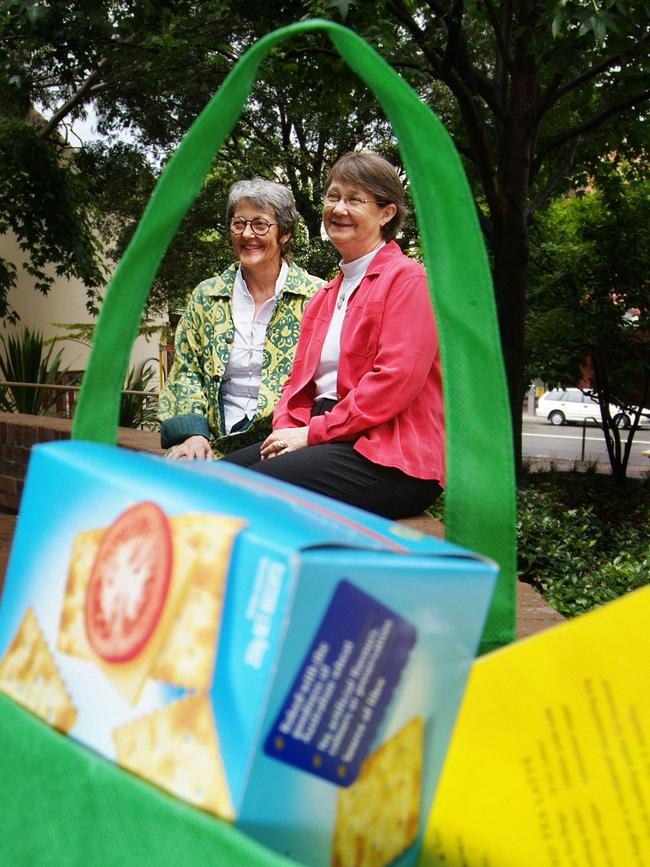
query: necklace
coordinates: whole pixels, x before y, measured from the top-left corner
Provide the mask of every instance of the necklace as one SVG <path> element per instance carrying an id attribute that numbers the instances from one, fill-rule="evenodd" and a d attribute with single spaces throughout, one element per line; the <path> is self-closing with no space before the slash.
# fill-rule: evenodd
<path id="1" fill-rule="evenodd" d="M 340 288 L 336 304 L 336 308 L 339 310 L 342 308 L 351 292 L 354 291 L 361 281 L 361 277 L 351 282 L 344 288 L 342 283 Z"/>

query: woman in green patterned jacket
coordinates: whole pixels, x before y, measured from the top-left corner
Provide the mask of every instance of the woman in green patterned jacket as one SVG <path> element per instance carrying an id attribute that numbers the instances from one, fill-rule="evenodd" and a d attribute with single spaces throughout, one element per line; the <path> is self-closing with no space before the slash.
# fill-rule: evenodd
<path id="1" fill-rule="evenodd" d="M 284 186 L 259 178 L 235 183 L 230 191 L 226 215 L 238 264 L 233 264 L 220 275 L 201 282 L 194 291 L 176 332 L 174 363 L 160 397 L 161 444 L 171 459 L 212 459 L 264 438 L 271 430 L 272 413 L 292 363 L 304 306 L 321 282 L 284 257 L 284 248 L 294 231 L 298 217 L 293 196 Z"/>

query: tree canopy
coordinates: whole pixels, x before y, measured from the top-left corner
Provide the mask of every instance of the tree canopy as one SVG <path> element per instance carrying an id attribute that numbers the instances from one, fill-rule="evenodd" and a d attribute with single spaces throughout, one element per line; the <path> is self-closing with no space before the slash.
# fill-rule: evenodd
<path id="1" fill-rule="evenodd" d="M 650 405 L 650 332 L 647 325 L 650 296 L 648 269 L 650 246 L 647 229 L 650 219 L 650 181 L 635 179 L 637 167 L 612 157 L 603 161 L 590 187 L 555 200 L 538 221 L 532 264 L 527 336 L 528 362 L 531 375 L 541 376 L 549 384 L 566 386 L 580 383 L 599 397 L 612 470 L 617 479 L 623 480 L 641 407 Z M 624 445 L 609 409 L 610 403 L 623 409 L 635 421 Z"/>
<path id="2" fill-rule="evenodd" d="M 646 68 L 650 28 L 650 0 L 605 0 L 597 5 L 585 0 L 425 0 L 277 0 L 273 5 L 257 0 L 235 8 L 223 0 L 114 3 L 54 0 L 46 5 L 30 0 L 0 0 L 0 38 L 10 51 L 0 74 L 1 118 L 23 123 L 29 106 L 39 105 L 51 119 L 36 135 L 56 150 L 56 136 L 69 137 L 68 122 L 93 103 L 103 134 L 118 136 L 126 129 L 141 152 L 156 155 L 153 173 L 133 155 L 98 149 L 87 156 L 82 181 L 90 184 L 111 165 L 141 178 L 133 187 L 143 196 L 158 167 L 244 50 L 261 34 L 301 17 L 331 17 L 358 31 L 413 85 L 445 122 L 465 162 L 493 266 L 495 290 L 517 443 L 524 390 L 524 323 L 533 218 L 550 198 L 582 183 L 604 154 L 614 151 L 647 166 L 647 127 L 643 110 L 650 98 Z M 398 161 L 394 140 L 373 98 L 336 55 L 324 34 L 312 34 L 283 47 L 264 63 L 250 101 L 215 166 L 215 172 L 162 267 L 156 290 L 160 297 L 185 293 L 202 268 L 216 265 L 213 241 L 222 237 L 223 188 L 228 181 L 254 172 L 289 183 L 305 223 L 301 250 L 311 271 L 328 272 L 337 258 L 319 236 L 319 203 L 325 169 L 342 153 L 359 144 L 378 147 Z M 123 218 L 115 249 L 119 251 L 136 217 L 136 196 L 110 202 L 111 185 L 96 200 L 103 214 L 111 208 Z M 70 252 L 62 273 L 94 259 L 91 244 Z M 0 299 L 11 278 L 11 266 L 0 272 Z M 87 218 L 88 208 L 71 200 L 71 211 Z M 65 253 L 54 246 L 49 261 L 59 263 Z"/>
<path id="3" fill-rule="evenodd" d="M 647 159 L 647 126 L 642 109 L 650 97 L 647 81 L 650 3 L 607 0 L 597 5 L 583 0 L 520 0 L 513 2 L 441 0 L 332 3 L 324 0 L 319 11 L 348 8 L 346 22 L 360 30 L 419 90 L 445 120 L 466 163 L 492 259 L 495 291 L 512 406 L 515 443 L 520 443 L 521 408 L 524 392 L 524 321 L 530 247 L 529 229 L 534 215 L 551 195 L 563 192 L 591 171 L 601 154 L 614 150 Z M 448 95 L 439 103 L 440 88 Z"/>

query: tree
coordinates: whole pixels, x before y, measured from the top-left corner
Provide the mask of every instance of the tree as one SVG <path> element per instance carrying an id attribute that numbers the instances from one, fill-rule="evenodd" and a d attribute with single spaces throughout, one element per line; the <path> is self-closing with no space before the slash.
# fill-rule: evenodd
<path id="1" fill-rule="evenodd" d="M 33 276 L 35 289 L 45 294 L 53 282 L 52 271 L 61 276 L 81 278 L 90 290 L 103 282 L 103 272 L 98 254 L 100 247 L 92 231 L 92 204 L 82 180 L 71 165 L 65 161 L 59 149 L 44 141 L 32 125 L 19 119 L 0 116 L 0 236 L 10 230 L 14 233 L 20 248 L 29 255 L 24 268 Z M 0 318 L 15 319 L 15 314 L 9 307 L 6 294 L 16 281 L 16 264 L 0 257 Z"/>
<path id="2" fill-rule="evenodd" d="M 609 0 L 596 4 L 582 0 L 352 0 L 252 1 L 236 10 L 217 0 L 196 4 L 182 0 L 156 4 L 91 4 L 77 0 L 38 6 L 27 0 L 0 0 L 9 20 L 19 78 L 32 103 L 39 92 L 54 110 L 49 127 L 58 129 L 90 100 L 95 101 L 105 132 L 127 125 L 141 144 L 168 152 L 216 88 L 236 58 L 261 34 L 304 15 L 332 17 L 359 31 L 419 91 L 446 123 L 466 164 L 493 265 L 496 300 L 507 372 L 518 457 L 524 380 L 524 322 L 530 250 L 529 230 L 536 212 L 549 198 L 575 185 L 605 152 L 634 153 L 647 164 L 647 129 L 640 111 L 650 97 L 644 72 L 649 40 L 650 0 Z M 304 217 L 311 249 L 328 256 L 328 248 L 318 250 L 317 213 L 324 169 L 342 151 L 357 143 L 386 146 L 386 131 L 377 108 L 357 79 L 338 61 L 325 35 L 315 34 L 282 47 L 260 71 L 263 77 L 221 157 L 237 167 L 252 167 L 269 177 L 287 175 Z M 31 77 L 20 52 L 30 48 Z"/>
<path id="3" fill-rule="evenodd" d="M 95 288 L 101 286 L 105 277 L 100 258 L 101 247 L 93 231 L 93 201 L 74 164 L 63 124 L 65 118 L 74 115 L 106 60 L 97 47 L 104 43 L 113 23 L 106 7 L 96 4 L 35 3 L 6 0 L 0 4 L 0 40 L 6 52 L 0 65 L 0 234 L 12 230 L 28 260 L 26 268 L 34 276 L 34 288 L 46 294 L 53 281 L 52 270 L 59 276 L 79 277 L 89 289 L 89 303 L 93 303 Z M 7 292 L 15 284 L 16 264 L 0 258 L 0 317 L 16 318 L 7 303 Z M 49 122 L 33 109 L 37 104 L 44 110 L 55 110 Z M 93 69 L 88 75 L 80 77 L 80 70 Z M 76 99 L 69 98 L 70 91 L 75 91 Z"/>
<path id="4" fill-rule="evenodd" d="M 81 0 L 39 6 L 23 0 L 0 3 L 5 15 L 0 31 L 12 48 L 4 82 L 18 115 L 37 101 L 52 115 L 34 134 L 44 152 L 53 151 L 72 135 L 69 124 L 92 102 L 98 114 L 100 131 L 110 137 L 127 128 L 137 144 L 91 147 L 75 154 L 76 181 L 94 207 L 67 200 L 63 212 L 73 218 L 90 219 L 107 243 L 107 255 L 116 260 L 127 244 L 162 164 L 221 81 L 239 54 L 268 28 L 252 14 L 235 16 L 222 1 L 195 5 L 179 0 L 152 7 L 146 3 L 89 5 Z M 226 144 L 205 187 L 164 260 L 150 299 L 150 308 L 180 304 L 197 281 L 225 266 L 231 257 L 224 220 L 225 196 L 232 181 L 257 174 L 290 184 L 305 223 L 292 244 L 305 265 L 316 273 L 329 274 L 336 266 L 336 253 L 320 237 L 320 199 L 324 168 L 365 136 L 389 137 L 387 124 L 377 113 L 364 90 L 330 49 L 326 53 L 343 88 L 339 97 L 322 98 L 322 71 L 295 54 L 278 52 L 277 63 L 268 65 L 264 83 L 257 84 L 249 107 Z M 11 195 L 22 182 L 15 172 L 7 182 L 7 214 L 11 214 Z M 49 243 L 44 255 L 55 261 L 64 254 Z M 11 281 L 11 264 L 7 262 L 7 279 L 0 283 L 0 297 Z M 50 214 L 41 224 L 49 228 L 52 222 Z M 84 232 L 70 233 L 83 242 Z M 340 126 L 341 110 L 348 121 Z M 28 238 L 25 248 L 35 253 Z"/>
<path id="5" fill-rule="evenodd" d="M 97 210 L 96 186 L 88 174 L 82 173 L 69 145 L 74 142 L 70 126 L 103 91 L 119 88 L 123 95 L 135 90 L 154 92 L 159 82 L 148 76 L 150 56 L 156 59 L 156 71 L 165 82 L 173 80 L 175 68 L 169 61 L 177 42 L 192 46 L 195 56 L 206 43 L 200 26 L 223 19 L 233 28 L 226 3 L 214 2 L 197 21 L 193 20 L 194 4 L 185 0 L 171 0 L 159 5 L 140 0 L 127 4 L 53 0 L 47 4 L 25 0 L 0 0 L 0 40 L 7 53 L 0 65 L 0 234 L 12 228 L 29 259 L 28 270 L 34 275 L 34 288 L 47 293 L 52 282 L 51 269 L 59 276 L 79 276 L 88 287 L 88 308 L 96 308 L 98 287 L 103 285 L 106 275 L 102 268 L 101 247 L 95 229 L 106 226 L 106 214 Z M 105 167 L 121 171 L 103 191 L 103 205 L 122 180 L 135 177 L 136 155 L 121 153 L 109 159 L 105 153 Z M 12 314 L 7 305 L 7 291 L 15 284 L 16 264 L 0 259 L 0 318 Z M 109 252 L 118 251 L 128 221 L 123 204 L 114 199 L 113 227 L 117 233 L 109 237 Z M 217 85 L 235 58 L 231 50 L 225 52 L 221 73 L 213 61 L 217 53 L 211 50 L 209 64 Z M 135 195 L 130 195 L 131 206 L 152 177 L 144 161 L 140 161 Z M 102 174 L 99 155 L 85 159 L 84 171 L 95 168 Z M 176 40 L 170 32 L 173 22 L 184 22 L 183 38 Z M 159 127 L 169 127 L 164 110 L 158 102 Z M 34 105 L 50 117 L 47 121 L 33 110 Z M 185 85 L 191 89 L 191 81 L 186 74 Z M 132 119 L 127 126 L 138 126 Z M 187 60 L 187 51 L 179 61 Z"/>
<path id="6" fill-rule="evenodd" d="M 412 0 L 315 0 L 301 4 L 306 11 L 327 16 L 345 15 L 345 23 L 362 33 L 420 92 L 446 121 L 466 164 L 492 261 L 497 306 L 509 388 L 518 461 L 520 457 L 521 406 L 524 394 L 524 322 L 530 248 L 529 231 L 534 213 L 554 194 L 563 192 L 607 151 L 635 153 L 647 162 L 647 128 L 641 110 L 650 98 L 647 82 L 646 61 L 650 39 L 650 3 L 610 0 L 597 4 L 580 0 L 461 0 L 416 2 Z M 440 100 L 441 87 L 448 93 Z"/>
<path id="7" fill-rule="evenodd" d="M 648 280 L 650 249 L 647 228 L 650 217 L 650 182 L 635 178 L 637 167 L 612 158 L 604 161 L 594 181 L 594 186 L 552 202 L 536 226 L 527 334 L 530 372 L 555 385 L 582 384 L 598 397 L 611 468 L 617 482 L 623 483 L 641 408 L 650 404 L 650 287 Z M 617 406 L 634 421 L 625 444 L 621 442 L 620 432 L 609 406 Z"/>
<path id="8" fill-rule="evenodd" d="M 298 45 L 282 46 L 263 65 L 241 119 L 225 143 L 214 165 L 223 186 L 239 178 L 260 175 L 289 185 L 305 224 L 292 245 L 306 268 L 317 274 L 327 275 L 335 269 L 338 258 L 332 247 L 320 236 L 322 184 L 327 170 L 340 155 L 364 141 L 395 154 L 389 126 L 366 89 L 330 47 L 324 49 L 322 35 L 306 36 Z M 129 125 L 141 146 L 169 152 L 217 89 L 220 79 L 211 65 L 217 62 L 203 42 L 197 43 L 181 21 L 170 24 L 163 54 L 149 53 L 146 76 L 155 82 L 155 94 L 149 86 L 125 89 L 118 78 L 98 93 L 95 101 L 102 118 L 102 128 L 106 133 Z M 203 33 L 212 31 L 211 44 L 224 39 L 232 46 L 233 59 L 262 35 L 283 22 L 267 8 L 251 4 L 230 21 L 227 36 L 210 21 Z M 222 204 L 217 182 L 200 199 Z M 323 90 L 324 78 L 336 80 L 336 91 Z M 171 80 L 165 69 L 171 63 L 179 73 Z M 405 244 L 413 239 L 415 232 L 412 222 L 408 229 Z M 164 108 L 165 123 L 161 123 L 161 104 Z M 224 209 L 218 211 L 220 220 Z"/>

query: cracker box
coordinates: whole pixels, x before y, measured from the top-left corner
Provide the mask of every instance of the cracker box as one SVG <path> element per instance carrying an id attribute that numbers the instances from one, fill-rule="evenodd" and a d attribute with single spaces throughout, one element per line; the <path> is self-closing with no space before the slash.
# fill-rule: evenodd
<path id="1" fill-rule="evenodd" d="M 415 864 L 420 838 L 471 661 L 476 650 L 495 579 L 494 565 L 464 550 L 346 506 L 223 463 L 178 464 L 97 444 L 67 442 L 38 446 L 31 456 L 0 612 L 0 689 L 58 730 L 172 794 L 239 827 L 250 836 L 305 865 L 347 867 Z"/>

